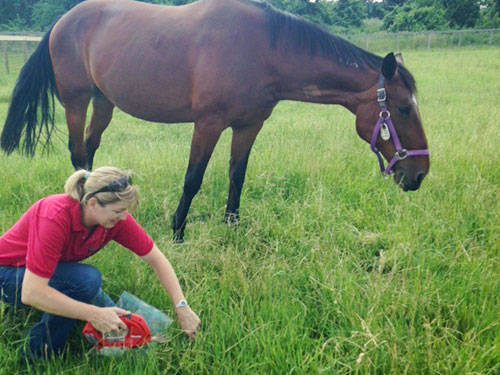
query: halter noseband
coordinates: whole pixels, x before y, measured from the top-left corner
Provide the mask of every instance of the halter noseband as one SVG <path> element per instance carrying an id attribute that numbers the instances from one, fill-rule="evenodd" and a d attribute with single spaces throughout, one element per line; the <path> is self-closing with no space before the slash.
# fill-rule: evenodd
<path id="1" fill-rule="evenodd" d="M 387 109 L 386 104 L 386 91 L 384 87 L 384 78 L 382 74 L 380 74 L 379 81 L 379 87 L 377 91 L 377 100 L 381 108 L 378 120 L 372 134 L 370 146 L 371 150 L 375 153 L 378 158 L 381 173 L 384 175 L 390 175 L 394 173 L 392 167 L 400 160 L 413 156 L 426 156 L 430 155 L 430 151 L 428 149 L 414 150 L 409 150 L 402 148 L 398 135 L 390 117 L 390 113 Z M 396 150 L 395 156 L 391 160 L 386 169 L 384 163 L 383 158 L 376 146 L 379 133 L 384 141 L 386 141 L 392 138 L 394 146 Z"/>

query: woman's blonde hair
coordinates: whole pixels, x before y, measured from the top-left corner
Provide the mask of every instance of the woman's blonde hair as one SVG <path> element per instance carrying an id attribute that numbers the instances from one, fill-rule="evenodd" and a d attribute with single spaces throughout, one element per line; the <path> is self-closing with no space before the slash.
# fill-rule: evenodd
<path id="1" fill-rule="evenodd" d="M 64 187 L 66 194 L 73 199 L 78 201 L 84 206 L 90 198 L 95 197 L 99 204 L 102 206 L 120 201 L 126 201 L 130 203 L 130 208 L 135 208 L 138 204 L 138 188 L 130 184 L 130 174 L 115 167 L 103 166 L 92 171 L 80 170 L 73 173 L 67 180 Z M 114 192 L 116 183 L 121 181 L 120 187 Z M 111 187 L 110 191 L 99 192 L 100 189 L 109 190 L 105 187 Z"/>

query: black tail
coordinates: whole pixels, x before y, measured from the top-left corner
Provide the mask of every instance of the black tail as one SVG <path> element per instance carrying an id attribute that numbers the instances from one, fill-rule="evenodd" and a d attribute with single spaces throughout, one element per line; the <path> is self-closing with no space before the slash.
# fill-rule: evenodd
<path id="1" fill-rule="evenodd" d="M 33 156 L 43 131 L 46 139 L 45 146 L 50 145 L 50 138 L 54 128 L 54 120 L 55 104 L 54 95 L 59 99 L 51 59 L 49 52 L 49 38 L 52 27 L 45 35 L 35 51 L 24 65 L 16 82 L 6 120 L 1 136 L 1 147 L 8 155 L 20 146 L 21 135 L 25 132 L 22 149 L 26 155 Z"/>

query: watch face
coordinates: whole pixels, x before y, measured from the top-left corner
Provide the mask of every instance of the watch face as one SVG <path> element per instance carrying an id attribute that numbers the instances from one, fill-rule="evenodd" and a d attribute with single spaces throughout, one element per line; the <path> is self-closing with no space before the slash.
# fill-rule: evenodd
<path id="1" fill-rule="evenodd" d="M 176 306 L 176 308 L 184 307 L 187 306 L 187 302 L 184 300 L 180 301 Z"/>

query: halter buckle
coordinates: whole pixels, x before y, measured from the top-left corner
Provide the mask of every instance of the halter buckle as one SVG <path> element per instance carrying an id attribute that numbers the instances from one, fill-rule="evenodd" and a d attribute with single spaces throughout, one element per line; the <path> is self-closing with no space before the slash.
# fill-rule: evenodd
<path id="1" fill-rule="evenodd" d="M 395 157 L 399 160 L 402 160 L 407 158 L 408 156 L 408 150 L 404 149 L 400 150 L 402 151 L 398 151 L 395 153 Z"/>
<path id="2" fill-rule="evenodd" d="M 385 88 L 381 88 L 377 89 L 377 100 L 379 103 L 387 101 L 386 100 L 386 92 Z"/>

